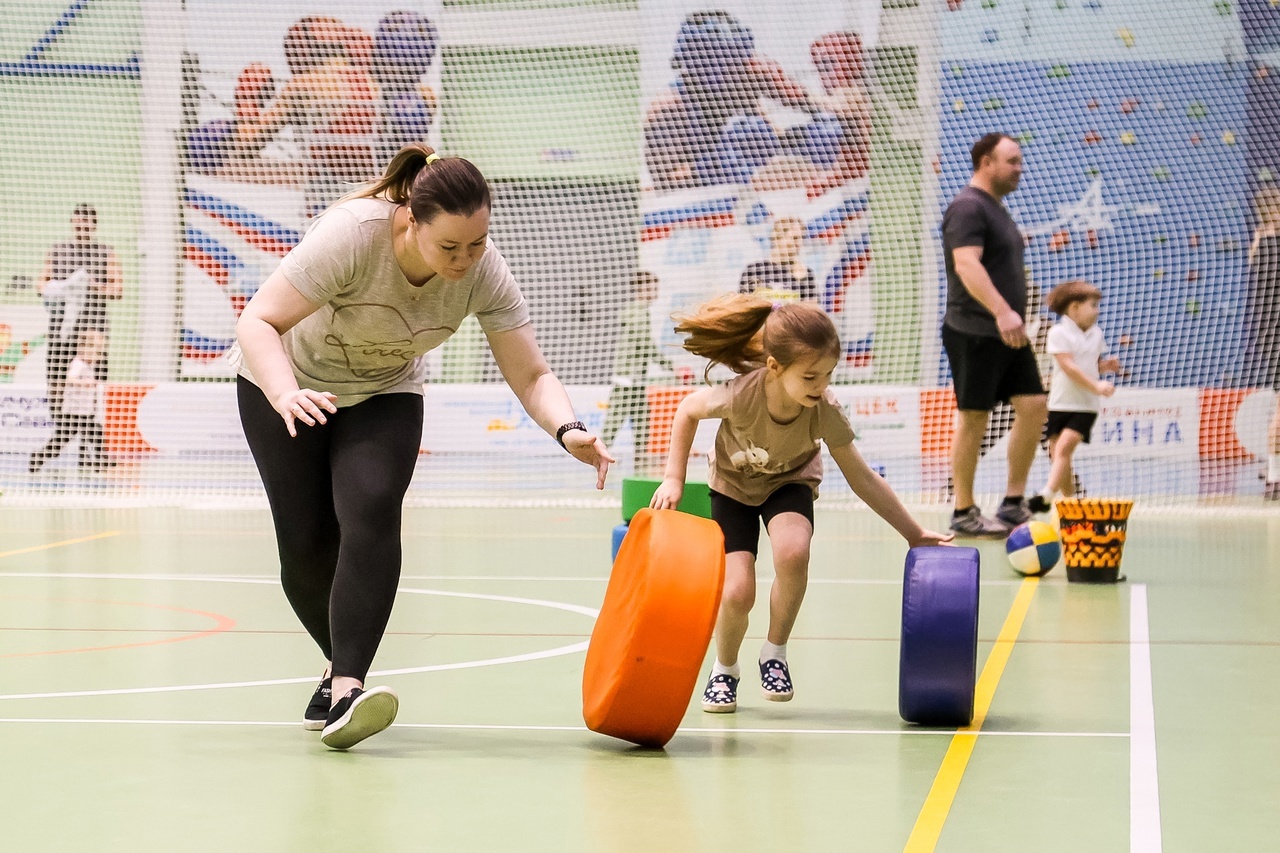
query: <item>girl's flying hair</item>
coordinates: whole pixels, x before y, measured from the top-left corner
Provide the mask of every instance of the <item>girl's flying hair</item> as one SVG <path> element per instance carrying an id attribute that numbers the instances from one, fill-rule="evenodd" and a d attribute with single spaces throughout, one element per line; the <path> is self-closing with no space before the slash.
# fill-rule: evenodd
<path id="1" fill-rule="evenodd" d="M 675 331 L 686 337 L 683 345 L 686 350 L 709 360 L 708 371 L 716 364 L 722 364 L 738 374 L 743 374 L 764 366 L 770 356 L 784 367 L 813 354 L 839 356 L 841 348 L 837 331 L 829 316 L 815 304 L 802 302 L 772 302 L 752 294 L 729 294 L 715 298 L 699 307 L 692 315 L 677 315 Z"/>

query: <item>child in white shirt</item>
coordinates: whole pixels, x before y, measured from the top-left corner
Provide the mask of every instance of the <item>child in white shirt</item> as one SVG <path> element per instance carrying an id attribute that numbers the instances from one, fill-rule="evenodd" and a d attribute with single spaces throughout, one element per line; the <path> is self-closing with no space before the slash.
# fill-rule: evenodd
<path id="1" fill-rule="evenodd" d="M 1115 389 L 1113 383 L 1100 378 L 1100 374 L 1120 371 L 1118 359 L 1103 357 L 1106 347 L 1101 330 L 1097 325 L 1101 290 L 1085 281 L 1073 280 L 1058 285 L 1048 294 L 1048 307 L 1061 318 L 1048 334 L 1046 347 L 1053 360 L 1045 435 L 1049 443 L 1051 465 L 1047 483 L 1041 494 L 1032 497 L 1027 505 L 1035 514 L 1048 512 L 1058 496 L 1074 497 L 1072 456 L 1079 443 L 1090 443 L 1091 431 L 1100 409 L 1100 397 L 1111 397 Z"/>
<path id="2" fill-rule="evenodd" d="M 95 366 L 106 354 L 106 337 L 101 331 L 85 330 L 80 333 L 75 356 L 68 367 L 61 406 L 61 413 L 55 416 L 55 429 L 50 441 L 30 458 L 28 472 L 35 474 L 45 462 L 58 456 L 74 436 L 80 435 L 79 467 L 99 470 L 113 466 L 103 454 L 103 433 L 99 415 L 101 382 L 96 378 Z"/>

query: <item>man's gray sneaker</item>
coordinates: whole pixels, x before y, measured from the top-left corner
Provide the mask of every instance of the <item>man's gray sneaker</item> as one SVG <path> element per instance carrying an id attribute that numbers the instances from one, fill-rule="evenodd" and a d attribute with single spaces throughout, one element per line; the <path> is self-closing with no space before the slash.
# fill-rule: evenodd
<path id="1" fill-rule="evenodd" d="M 983 516 L 978 506 L 973 506 L 960 515 L 953 514 L 950 524 L 950 529 L 962 538 L 1002 538 L 1007 535 L 1009 527 L 1000 521 Z"/>
<path id="2" fill-rule="evenodd" d="M 1003 503 L 996 513 L 996 519 L 1007 525 L 1010 530 L 1030 520 L 1033 514 L 1026 500 L 1024 499 L 1015 504 Z"/>

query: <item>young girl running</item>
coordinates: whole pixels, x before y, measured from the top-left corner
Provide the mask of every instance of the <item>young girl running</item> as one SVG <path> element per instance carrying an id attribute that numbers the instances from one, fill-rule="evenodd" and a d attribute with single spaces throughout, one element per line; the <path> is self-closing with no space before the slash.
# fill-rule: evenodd
<path id="1" fill-rule="evenodd" d="M 947 543 L 953 538 L 924 528 L 909 514 L 885 480 L 870 469 L 853 444 L 854 434 L 842 408 L 828 388 L 842 351 L 835 326 L 821 308 L 809 303 L 774 304 L 754 296 L 739 294 L 714 299 L 691 316 L 681 317 L 675 331 L 685 336 L 684 349 L 741 374 L 726 384 L 700 389 L 684 398 L 676 413 L 664 479 L 650 502 L 654 509 L 675 508 L 682 497 L 689 454 L 699 420 L 721 418 L 709 471 L 713 518 L 724 532 L 726 557 L 725 583 L 716 631 L 716 660 L 701 702 L 704 712 L 727 713 L 736 710 L 740 671 L 738 657 L 756 595 L 755 568 L 761 519 L 770 538 L 776 577 L 770 593 L 770 626 L 758 661 L 765 699 L 788 702 L 794 693 L 785 649 L 806 590 L 814 505 L 823 469 L 819 440 L 823 441 L 853 491 L 913 546 Z"/>

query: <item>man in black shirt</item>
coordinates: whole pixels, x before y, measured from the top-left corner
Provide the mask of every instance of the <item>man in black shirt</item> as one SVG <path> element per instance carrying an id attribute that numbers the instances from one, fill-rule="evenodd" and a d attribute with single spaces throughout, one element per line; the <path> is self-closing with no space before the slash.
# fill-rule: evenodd
<path id="1" fill-rule="evenodd" d="M 955 507 L 950 527 L 960 535 L 999 538 L 1032 516 L 1022 495 L 1047 414 L 1047 400 L 1026 329 L 1027 284 L 1023 262 L 1023 238 L 1001 199 L 1016 189 L 1023 167 L 1020 146 L 1009 136 L 992 133 L 974 144 L 971 154 L 974 171 L 970 183 L 956 195 L 943 216 L 942 233 L 947 282 L 947 301 L 941 337 L 953 375 L 958 412 L 952 452 Z M 974 499 L 974 478 L 990 411 L 1001 401 L 1010 403 L 1015 414 L 1009 442 L 1006 496 L 994 519 L 983 516 Z"/>

